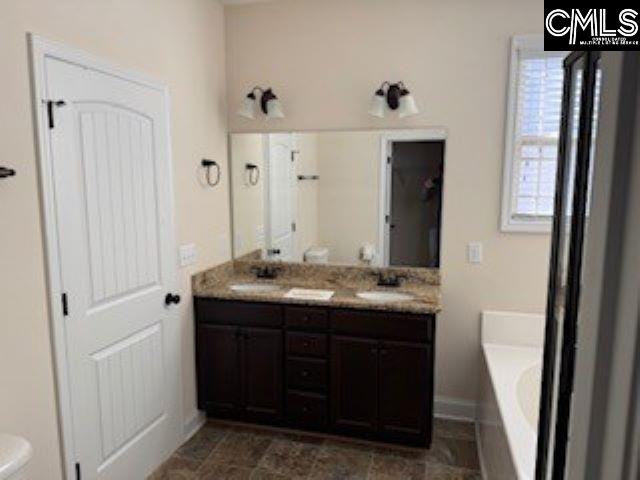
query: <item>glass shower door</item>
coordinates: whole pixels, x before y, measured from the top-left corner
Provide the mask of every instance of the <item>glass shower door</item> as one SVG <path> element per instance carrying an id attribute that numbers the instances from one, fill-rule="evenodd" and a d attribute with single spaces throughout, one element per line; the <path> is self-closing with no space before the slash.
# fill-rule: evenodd
<path id="1" fill-rule="evenodd" d="M 536 479 L 563 478 L 565 464 L 575 356 L 575 347 L 584 241 L 591 182 L 590 178 L 593 155 L 593 142 L 595 138 L 596 86 L 598 58 L 598 52 L 575 52 L 566 58 L 560 140 L 558 156 L 558 168 L 546 322 L 544 360 L 538 441 L 538 453 L 536 471 Z"/>

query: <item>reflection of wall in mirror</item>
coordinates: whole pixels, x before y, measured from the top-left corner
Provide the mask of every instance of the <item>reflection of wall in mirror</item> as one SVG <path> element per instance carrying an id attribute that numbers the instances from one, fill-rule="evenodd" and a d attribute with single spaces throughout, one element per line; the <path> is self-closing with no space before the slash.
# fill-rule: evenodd
<path id="1" fill-rule="evenodd" d="M 296 223 L 296 245 L 294 257 L 294 261 L 303 261 L 305 251 L 311 247 L 319 245 L 319 194 L 320 182 L 316 180 L 298 180 L 297 190 Z M 305 176 L 318 174 L 318 134 L 314 133 L 297 133 L 296 175 L 301 175 Z"/>
<path id="2" fill-rule="evenodd" d="M 377 256 L 380 252 L 378 241 L 378 211 L 380 155 L 380 132 L 365 132 L 341 132 L 297 133 L 295 137 L 295 174 L 305 177 L 319 176 L 315 179 L 297 180 L 295 192 L 295 248 L 291 261 L 303 261 L 305 252 L 312 247 L 326 247 L 329 252 L 329 262 L 343 264 L 360 264 L 360 250 L 369 244 Z M 238 257 L 255 250 L 265 248 L 265 193 L 267 174 L 264 134 L 235 134 L 231 136 L 234 237 L 234 255 Z M 260 168 L 261 176 L 257 185 L 251 185 L 248 180 L 247 163 L 255 164 Z"/>
<path id="3" fill-rule="evenodd" d="M 263 134 L 236 134 L 231 136 L 232 166 L 231 170 L 232 180 L 232 195 L 234 247 L 234 256 L 238 257 L 263 247 L 264 243 L 264 189 L 263 185 L 264 159 Z M 248 180 L 248 173 L 245 167 L 247 163 L 257 165 L 261 174 L 259 180 L 256 185 L 251 185 Z"/>
<path id="4" fill-rule="evenodd" d="M 380 251 L 377 240 L 378 232 L 378 209 L 380 138 L 380 132 L 328 132 L 318 134 L 317 147 L 320 180 L 319 185 L 319 245 L 329 248 L 329 259 L 330 263 L 351 264 L 358 264 L 360 249 L 368 244 L 375 246 L 376 253 Z"/>

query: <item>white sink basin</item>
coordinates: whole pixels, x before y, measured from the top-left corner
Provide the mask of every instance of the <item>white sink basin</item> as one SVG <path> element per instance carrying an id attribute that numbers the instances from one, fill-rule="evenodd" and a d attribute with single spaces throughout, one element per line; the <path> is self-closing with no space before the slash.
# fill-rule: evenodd
<path id="1" fill-rule="evenodd" d="M 247 283 L 245 284 L 234 284 L 229 286 L 230 290 L 235 292 L 248 293 L 263 293 L 276 291 L 281 289 L 281 287 L 277 285 L 272 284 L 252 283 Z"/>
<path id="2" fill-rule="evenodd" d="M 413 300 L 415 298 L 413 295 L 404 293 L 397 292 L 377 291 L 369 291 L 365 292 L 359 292 L 355 295 L 358 297 L 372 302 L 397 302 Z"/>

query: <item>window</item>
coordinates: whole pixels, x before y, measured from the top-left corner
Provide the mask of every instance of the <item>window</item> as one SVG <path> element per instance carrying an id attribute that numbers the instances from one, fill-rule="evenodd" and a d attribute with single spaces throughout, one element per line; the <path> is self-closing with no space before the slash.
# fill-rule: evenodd
<path id="1" fill-rule="evenodd" d="M 542 36 L 517 36 L 512 39 L 504 168 L 504 181 L 502 205 L 502 230 L 514 232 L 550 232 L 554 206 L 555 183 L 563 85 L 563 66 L 564 52 L 544 52 Z"/>

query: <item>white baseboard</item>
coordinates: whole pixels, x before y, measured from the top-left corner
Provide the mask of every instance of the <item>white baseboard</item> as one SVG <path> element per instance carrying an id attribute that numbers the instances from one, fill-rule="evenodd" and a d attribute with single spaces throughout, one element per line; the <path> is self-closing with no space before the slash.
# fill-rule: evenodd
<path id="1" fill-rule="evenodd" d="M 184 437 L 184 441 L 186 441 L 192 437 L 206 422 L 206 416 L 203 412 L 197 411 L 185 422 L 183 430 Z"/>
<path id="2" fill-rule="evenodd" d="M 434 413 L 435 417 L 476 422 L 476 402 L 448 397 L 436 396 L 434 403 Z M 206 416 L 203 412 L 197 411 L 184 423 L 184 435 L 185 441 L 192 437 L 206 422 Z"/>
<path id="3" fill-rule="evenodd" d="M 434 413 L 435 417 L 469 421 L 474 422 L 476 421 L 476 403 L 468 400 L 440 396 L 436 396 L 434 404 Z"/>

